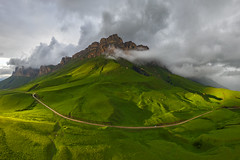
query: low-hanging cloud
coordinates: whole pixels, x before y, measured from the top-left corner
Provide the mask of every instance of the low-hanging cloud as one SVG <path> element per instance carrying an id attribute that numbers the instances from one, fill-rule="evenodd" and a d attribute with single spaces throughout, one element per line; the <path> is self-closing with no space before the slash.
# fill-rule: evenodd
<path id="1" fill-rule="evenodd" d="M 102 25 L 100 29 L 99 33 L 105 35 L 105 36 L 117 33 L 122 37 L 127 40 L 131 40 L 137 43 L 150 43 L 156 33 L 164 29 L 168 26 L 167 21 L 169 17 L 170 13 L 169 9 L 166 3 L 162 1 L 132 1 L 128 0 L 123 8 L 112 10 L 111 9 L 103 12 L 102 15 Z"/>
<path id="2" fill-rule="evenodd" d="M 12 73 L 13 68 L 12 67 L 4 66 L 0 65 L 0 81 L 10 76 Z"/>
<path id="3" fill-rule="evenodd" d="M 36 68 L 38 68 L 42 65 L 46 65 L 53 64 L 55 65 L 59 63 L 62 57 L 66 56 L 70 56 L 77 51 L 77 47 L 71 44 L 67 45 L 60 43 L 53 37 L 51 40 L 50 44 L 40 43 L 40 45 L 35 47 L 35 48 L 32 52 L 31 56 L 27 58 L 22 59 L 18 58 L 11 58 L 8 63 L 8 65 L 21 66 Z"/>
<path id="4" fill-rule="evenodd" d="M 65 34 L 70 32 L 72 28 L 79 28 L 79 40 L 77 44 L 66 44 L 53 38 L 50 44 L 42 43 L 33 50 L 28 58 L 21 59 L 17 58 L 9 60 L 9 64 L 37 67 L 41 65 L 55 64 L 59 62 L 62 56 L 70 56 L 76 52 L 84 48 L 93 41 L 98 41 L 101 37 L 105 37 L 116 33 L 126 41 L 131 40 L 138 44 L 142 43 L 149 46 L 151 50 L 140 53 L 133 53 L 131 56 L 125 57 L 135 61 L 146 61 L 155 60 L 165 66 L 174 73 L 187 77 L 203 77 L 213 79 L 231 89 L 240 90 L 240 86 L 237 83 L 240 79 L 238 75 L 240 66 L 240 44 L 240 2 L 233 0 L 226 1 L 224 0 L 183 0 L 179 1 L 171 0 L 131 0 L 115 1 L 109 0 L 95 1 L 59 0 L 55 0 L 48 4 L 48 8 L 52 8 L 57 18 L 57 20 L 61 22 L 60 29 Z M 38 0 L 43 7 L 46 2 L 43 0 Z M 70 22 L 70 18 L 74 19 Z"/>
<path id="5" fill-rule="evenodd" d="M 0 75 L 8 75 L 12 73 L 12 70 L 9 68 L 0 68 Z"/>

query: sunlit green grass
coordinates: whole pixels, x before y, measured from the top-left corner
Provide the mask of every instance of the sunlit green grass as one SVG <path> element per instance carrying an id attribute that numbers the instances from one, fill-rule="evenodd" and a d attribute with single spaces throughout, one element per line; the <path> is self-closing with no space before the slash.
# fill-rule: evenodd
<path id="1" fill-rule="evenodd" d="M 240 106 L 240 93 L 224 89 L 208 88 L 194 82 L 172 74 L 165 69 L 153 65 L 137 66 L 140 71 L 135 71 L 132 63 L 124 60 L 111 60 L 101 57 L 93 59 L 81 61 L 76 60 L 55 72 L 39 78 L 20 88 L 8 91 L 0 91 L 0 159 L 108 159 L 154 159 L 187 159 L 214 160 L 237 159 L 240 146 L 239 134 L 240 130 L 240 111 L 220 108 L 226 107 Z M 42 101 L 60 113 L 73 118 L 101 123 L 126 126 L 149 126 L 185 120 L 206 112 L 212 110 L 209 114 L 184 124 L 173 127 L 145 130 L 131 130 L 91 126 L 69 121 L 59 117 L 33 99 L 31 93 L 36 93 Z"/>
<path id="2" fill-rule="evenodd" d="M 33 109 L 19 112 L 12 111 L 12 116 L 21 113 L 25 117 L 6 117 L 6 115 L 0 117 L 1 143 L 1 158 L 7 157 L 10 159 L 73 159 L 133 159 L 174 159 L 177 157 L 181 159 L 224 159 L 231 153 L 228 159 L 236 159 L 238 155 L 239 143 L 239 133 L 240 129 L 238 125 L 240 123 L 239 112 L 224 109 L 216 111 L 199 119 L 194 120 L 188 123 L 179 126 L 161 129 L 141 130 L 133 130 L 106 128 L 91 126 L 80 124 L 63 119 L 53 115 L 50 111 L 46 110 L 43 106 L 38 106 Z M 42 119 L 34 119 L 34 117 L 42 117 Z M 36 114 L 37 110 L 38 116 Z M 51 114 L 46 114 L 48 112 Z M 43 114 L 46 119 L 44 119 Z"/>
<path id="3" fill-rule="evenodd" d="M 97 58 L 83 61 L 74 61 L 58 71 L 46 76 L 40 78 L 27 85 L 19 89 L 23 91 L 36 92 L 42 99 L 46 103 L 59 112 L 65 115 L 84 120 L 88 120 L 98 122 L 104 122 L 119 125 L 155 125 L 165 123 L 170 123 L 183 120 L 209 110 L 224 106 L 229 106 L 239 103 L 239 99 L 233 97 L 234 92 L 223 89 L 216 91 L 209 89 L 194 82 L 172 74 L 168 71 L 160 67 L 148 65 L 142 66 L 137 66 L 139 71 L 134 70 L 134 65 L 125 60 L 121 59 L 117 61 L 103 58 L 98 56 Z M 222 92 L 227 94 L 224 98 L 217 93 Z M 144 75 L 139 72 L 147 73 L 149 76 Z M 189 115 L 184 118 L 180 115 Z M 230 95 L 228 99 L 227 95 Z"/>

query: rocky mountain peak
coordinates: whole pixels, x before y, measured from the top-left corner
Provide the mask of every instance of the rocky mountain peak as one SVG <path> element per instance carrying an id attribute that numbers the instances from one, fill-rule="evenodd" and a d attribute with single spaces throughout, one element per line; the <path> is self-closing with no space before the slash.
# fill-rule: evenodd
<path id="1" fill-rule="evenodd" d="M 67 57 L 62 57 L 60 64 L 59 62 L 60 65 L 64 65 L 70 61 L 71 59 L 71 57 L 69 57 L 65 56 Z"/>
<path id="2" fill-rule="evenodd" d="M 73 59 L 78 58 L 84 59 L 85 58 L 92 58 L 98 56 L 99 56 L 105 52 L 109 52 L 112 53 L 113 51 L 113 49 L 120 49 L 124 51 L 132 50 L 136 50 L 141 51 L 150 49 L 146 46 L 142 45 L 136 45 L 134 42 L 130 41 L 124 43 L 121 37 L 120 37 L 116 34 L 112 34 L 114 35 L 111 35 L 107 38 L 101 38 L 100 42 L 94 42 L 85 49 L 77 53 L 72 56 Z"/>
<path id="3" fill-rule="evenodd" d="M 15 70 L 12 75 L 15 76 L 31 77 L 36 77 L 39 73 L 39 69 L 34 69 L 30 67 L 29 68 L 25 68 L 24 66 L 20 67 L 16 67 Z"/>
<path id="4" fill-rule="evenodd" d="M 20 67 L 16 67 L 16 68 L 12 75 L 15 76 L 19 76 L 34 77 L 44 75 L 54 71 L 63 66 L 73 59 L 75 59 L 80 58 L 78 59 L 93 58 L 102 55 L 103 53 L 114 54 L 115 49 L 120 49 L 124 51 L 134 50 L 141 51 L 147 50 L 150 49 L 146 46 L 142 45 L 136 45 L 133 41 L 123 42 L 122 38 L 117 35 L 118 34 L 113 34 L 106 38 L 102 38 L 101 37 L 100 42 L 94 42 L 91 44 L 85 49 L 75 54 L 71 57 L 63 57 L 58 65 L 54 65 L 42 66 L 38 69 Z"/>
<path id="5" fill-rule="evenodd" d="M 40 66 L 39 72 L 38 76 L 44 75 L 53 71 L 54 71 L 55 67 L 54 65 L 49 65 L 47 66 Z"/>

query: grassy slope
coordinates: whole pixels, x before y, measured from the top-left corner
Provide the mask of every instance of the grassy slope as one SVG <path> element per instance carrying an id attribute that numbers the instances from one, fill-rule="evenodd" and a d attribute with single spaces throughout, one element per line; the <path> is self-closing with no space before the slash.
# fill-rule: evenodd
<path id="1" fill-rule="evenodd" d="M 231 105 L 232 101 L 240 102 L 238 99 L 234 99 L 230 96 L 230 102 L 221 95 L 213 96 L 217 93 L 213 93 L 210 88 L 206 88 L 199 84 L 194 82 L 172 74 L 163 68 L 151 65 L 141 66 L 136 66 L 122 59 L 117 61 L 98 57 L 99 58 L 84 61 L 72 62 L 57 72 L 39 79 L 20 89 L 26 91 L 35 92 L 41 96 L 42 100 L 61 113 L 75 118 L 92 121 L 109 123 L 117 125 L 133 125 L 137 126 L 146 125 L 154 125 L 164 123 L 169 123 L 186 119 L 220 106 L 225 105 Z M 219 91 L 224 91 L 227 95 L 234 92 L 221 89 Z"/>
<path id="2" fill-rule="evenodd" d="M 19 87 L 25 84 L 26 84 L 32 80 L 34 79 L 30 77 L 13 76 L 12 76 L 0 82 L 0 89 L 10 89 Z"/>
<path id="3" fill-rule="evenodd" d="M 14 91 L 0 91 L 0 159 L 8 158 L 33 159 L 146 159 L 236 159 L 240 148 L 240 125 L 239 110 L 219 109 L 210 114 L 180 126 L 151 130 L 127 130 L 96 127 L 79 124 L 62 119 L 54 115 L 44 107 L 34 102 L 30 94 L 23 93 L 19 91 L 35 92 L 41 96 L 42 100 L 61 113 L 72 117 L 101 123 L 106 122 L 119 125 L 133 126 L 152 125 L 177 121 L 189 118 L 212 109 L 224 106 L 239 106 L 240 93 L 223 89 L 206 88 L 196 83 L 172 74 L 162 68 L 149 65 L 136 68 L 130 63 L 123 60 L 117 61 L 98 58 L 84 62 L 78 61 L 69 64 L 57 72 L 40 78 Z"/>

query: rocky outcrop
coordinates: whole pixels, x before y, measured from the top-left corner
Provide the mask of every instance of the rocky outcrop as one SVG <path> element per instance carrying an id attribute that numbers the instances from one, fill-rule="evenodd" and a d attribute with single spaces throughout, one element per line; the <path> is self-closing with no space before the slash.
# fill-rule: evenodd
<path id="1" fill-rule="evenodd" d="M 60 65 L 64 65 L 68 63 L 71 59 L 71 57 L 66 57 L 68 56 L 62 58 L 60 63 L 58 64 Z"/>
<path id="2" fill-rule="evenodd" d="M 13 72 L 13 76 L 19 76 L 34 77 L 44 75 L 52 72 L 60 68 L 66 64 L 73 59 L 78 59 L 93 58 L 102 55 L 103 53 L 114 54 L 115 49 L 120 49 L 126 52 L 132 50 L 142 51 L 150 49 L 146 46 L 142 45 L 136 45 L 134 42 L 130 41 L 124 43 L 122 39 L 117 34 L 113 34 L 107 38 L 103 38 L 98 42 L 94 42 L 85 49 L 75 54 L 71 57 L 63 57 L 58 65 L 54 66 L 56 65 L 41 66 L 40 69 L 36 69 L 20 67 L 16 67 L 15 71 Z"/>
<path id="3" fill-rule="evenodd" d="M 125 42 L 124 45 L 124 50 L 133 50 L 137 49 L 137 45 L 131 41 L 127 42 Z"/>
<path id="4" fill-rule="evenodd" d="M 41 66 L 39 72 L 38 76 L 39 74 L 39 76 L 47 74 L 51 72 L 53 72 L 56 67 L 57 66 L 51 65 L 47 65 L 49 66 Z"/>
<path id="5" fill-rule="evenodd" d="M 56 66 L 54 65 L 51 65 L 47 66 L 41 66 L 40 69 L 34 69 L 30 67 L 31 68 L 25 68 L 24 66 L 20 67 L 16 67 L 14 73 L 13 71 L 12 76 L 23 77 L 32 77 L 32 78 L 43 75 L 47 74 L 54 71 L 56 68 Z"/>
<path id="6" fill-rule="evenodd" d="M 138 46 L 133 42 L 131 41 L 123 43 L 123 41 L 117 34 L 113 34 L 115 35 L 112 35 L 107 38 L 103 38 L 99 41 L 101 42 L 94 42 L 85 49 L 77 53 L 72 56 L 73 59 L 80 58 L 82 59 L 87 58 L 92 58 L 98 56 L 99 56 L 105 52 L 112 53 L 114 53 L 114 49 L 120 49 L 124 51 L 135 50 L 141 51 L 150 49 L 146 46 L 142 45 L 138 45 Z"/>
<path id="7" fill-rule="evenodd" d="M 142 45 L 138 45 L 136 49 L 139 51 L 149 50 L 149 47 L 147 46 Z"/>
<path id="8" fill-rule="evenodd" d="M 15 76 L 31 77 L 36 77 L 39 73 L 39 69 L 34 69 L 30 67 L 31 68 L 24 68 L 24 66 L 20 67 L 16 67 L 15 70 L 12 75 Z"/>

